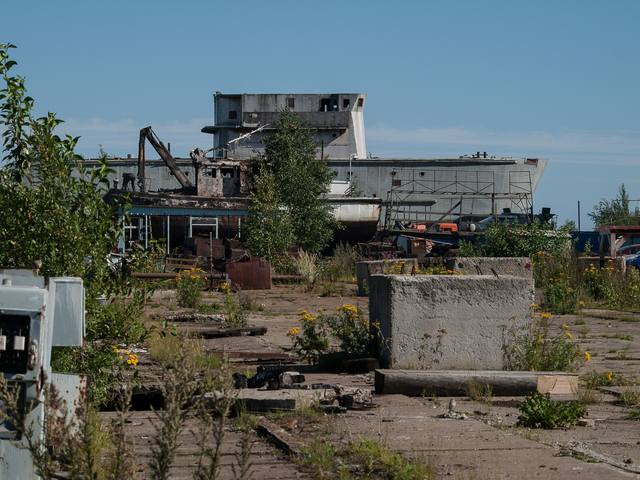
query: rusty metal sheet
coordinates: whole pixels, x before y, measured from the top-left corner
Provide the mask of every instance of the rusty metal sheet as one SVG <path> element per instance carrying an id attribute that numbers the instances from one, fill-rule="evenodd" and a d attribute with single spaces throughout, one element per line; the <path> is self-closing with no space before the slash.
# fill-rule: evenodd
<path id="1" fill-rule="evenodd" d="M 232 286 L 245 290 L 250 290 L 271 289 L 272 282 L 271 275 L 271 266 L 269 262 L 263 259 L 250 257 L 240 259 L 236 261 L 230 261 L 226 263 L 226 272 L 231 282 Z"/>

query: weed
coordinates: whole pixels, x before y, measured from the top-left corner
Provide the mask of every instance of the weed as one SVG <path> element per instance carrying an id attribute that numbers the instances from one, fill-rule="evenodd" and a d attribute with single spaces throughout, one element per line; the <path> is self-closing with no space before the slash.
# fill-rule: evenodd
<path id="1" fill-rule="evenodd" d="M 434 472 L 430 466 L 420 459 L 409 460 L 398 453 L 389 450 L 376 440 L 364 438 L 348 443 L 344 449 L 338 449 L 328 442 L 315 440 L 308 448 L 304 448 L 299 460 L 302 464 L 308 466 L 319 479 L 337 478 L 345 480 L 366 479 L 411 480 L 420 480 L 433 478 Z"/>
<path id="2" fill-rule="evenodd" d="M 202 340 L 192 339 L 171 335 L 162 336 L 162 335 L 150 337 L 148 342 L 149 348 L 149 353 L 152 359 L 164 366 L 170 366 L 176 363 L 180 358 L 184 357 L 184 361 L 192 368 L 198 370 L 215 369 L 221 367 L 221 357 L 214 355 L 209 355 L 204 349 Z"/>
<path id="3" fill-rule="evenodd" d="M 231 328 L 244 328 L 247 324 L 247 314 L 240 301 L 236 301 L 233 294 L 230 290 L 226 290 L 224 294 L 225 295 L 224 302 L 225 323 Z"/>
<path id="4" fill-rule="evenodd" d="M 321 321 L 318 316 L 314 315 L 304 309 L 299 315 L 299 320 L 301 327 L 293 327 L 286 333 L 291 339 L 293 346 L 293 350 L 302 358 L 310 362 L 316 361 L 321 354 L 329 350 L 329 342 L 325 322 Z"/>
<path id="5" fill-rule="evenodd" d="M 627 417 L 628 419 L 633 420 L 640 420 L 640 407 L 637 407 L 632 410 L 632 411 Z"/>
<path id="6" fill-rule="evenodd" d="M 202 270 L 197 268 L 193 268 L 188 270 L 183 270 L 176 275 L 176 298 L 178 306 L 188 308 L 197 308 L 201 300 L 202 292 L 206 285 L 205 272 Z"/>
<path id="7" fill-rule="evenodd" d="M 194 474 L 195 480 L 215 480 L 218 476 L 222 450 L 221 450 L 226 428 L 226 420 L 235 401 L 235 397 L 233 393 L 233 383 L 229 374 L 228 368 L 225 364 L 214 376 L 210 376 L 207 383 L 211 385 L 213 391 L 218 393 L 211 397 L 201 396 L 196 405 L 195 414 L 199 420 L 197 430 L 192 432 L 199 447 L 198 458 Z M 212 446 L 208 445 L 212 442 Z"/>
<path id="8" fill-rule="evenodd" d="M 601 393 L 597 389 L 583 388 L 579 387 L 576 394 L 576 398 L 578 402 L 584 405 L 599 403 L 601 401 L 602 397 Z"/>
<path id="9" fill-rule="evenodd" d="M 368 318 L 362 314 L 355 305 L 345 304 L 338 308 L 337 314 L 332 316 L 326 316 L 324 320 L 328 326 L 332 335 L 340 340 L 340 347 L 342 351 L 353 354 L 358 354 L 362 355 L 371 353 L 372 347 L 372 338 L 370 330 Z"/>
<path id="10" fill-rule="evenodd" d="M 307 291 L 311 291 L 319 278 L 321 273 L 321 269 L 319 264 L 317 255 L 308 253 L 303 250 L 301 250 L 297 259 L 296 262 L 297 273 L 303 277 L 303 280 L 306 286 Z"/>
<path id="11" fill-rule="evenodd" d="M 327 284 L 334 284 L 339 281 L 352 282 L 355 280 L 355 265 L 360 257 L 358 250 L 350 245 L 340 242 L 335 248 L 332 256 L 325 265 L 323 269 L 322 275 L 324 279 L 328 280 Z"/>
<path id="12" fill-rule="evenodd" d="M 615 373 L 610 371 L 608 372 L 601 372 L 591 371 L 581 376 L 581 380 L 584 382 L 586 389 L 597 389 L 598 387 L 605 386 L 624 385 L 628 383 L 622 374 Z"/>
<path id="13" fill-rule="evenodd" d="M 173 463 L 178 446 L 178 438 L 183 428 L 186 416 L 185 404 L 196 390 L 194 372 L 187 363 L 185 354 L 181 351 L 173 362 L 169 363 L 163 370 L 160 384 L 164 401 L 164 409 L 154 411 L 156 419 L 153 423 L 155 433 L 151 442 L 151 457 L 149 464 L 154 478 L 160 480 L 168 480 L 171 466 Z"/>
<path id="14" fill-rule="evenodd" d="M 620 400 L 623 405 L 629 407 L 640 407 L 640 389 L 635 388 L 631 389 L 625 389 L 620 396 Z"/>
<path id="15" fill-rule="evenodd" d="M 530 428 L 537 428 L 550 429 L 574 425 L 578 420 L 586 414 L 586 409 L 581 403 L 573 401 L 569 402 L 563 402 L 552 400 L 548 393 L 544 395 L 536 392 L 534 395 L 526 397 L 519 407 L 518 425 Z"/>
<path id="16" fill-rule="evenodd" d="M 467 395 L 470 400 L 482 402 L 491 405 L 493 398 L 492 387 L 487 384 L 482 384 L 473 378 L 468 381 L 466 391 Z"/>
<path id="17" fill-rule="evenodd" d="M 559 371 L 574 370 L 581 357 L 581 352 L 567 325 L 562 325 L 562 332 L 552 336 L 550 330 L 552 316 L 547 313 L 543 313 L 533 321 L 530 330 L 523 335 L 515 330 L 508 331 L 509 341 L 505 341 L 505 354 L 507 362 L 512 370 L 551 371 Z"/>

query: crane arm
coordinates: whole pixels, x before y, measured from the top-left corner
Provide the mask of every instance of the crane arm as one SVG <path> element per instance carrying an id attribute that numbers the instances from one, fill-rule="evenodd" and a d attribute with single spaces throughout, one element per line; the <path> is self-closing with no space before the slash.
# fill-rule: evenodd
<path id="1" fill-rule="evenodd" d="M 179 168 L 175 160 L 164 145 L 157 136 L 150 126 L 140 129 L 138 160 L 138 178 L 144 178 L 145 166 L 145 143 L 147 139 L 176 178 L 183 188 L 193 188 L 194 186 L 187 176 Z"/>

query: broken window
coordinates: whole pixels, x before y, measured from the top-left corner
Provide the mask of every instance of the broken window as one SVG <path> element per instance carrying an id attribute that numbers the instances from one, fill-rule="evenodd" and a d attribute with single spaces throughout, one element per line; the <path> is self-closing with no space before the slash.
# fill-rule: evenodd
<path id="1" fill-rule="evenodd" d="M 223 168 L 221 171 L 223 179 L 224 178 L 233 178 L 234 176 L 234 169 L 232 168 Z"/>
<path id="2" fill-rule="evenodd" d="M 363 98 L 359 98 L 357 103 L 358 107 L 363 107 L 364 101 L 364 99 Z"/>
<path id="3" fill-rule="evenodd" d="M 328 98 L 324 98 L 320 100 L 320 111 L 324 111 L 325 112 L 329 111 L 330 107 L 330 99 Z"/>
<path id="4" fill-rule="evenodd" d="M 230 110 L 228 114 L 228 118 L 231 120 L 233 120 L 237 119 L 237 111 L 235 110 Z"/>
<path id="5" fill-rule="evenodd" d="M 343 101 L 343 109 L 348 109 L 350 106 L 350 99 L 346 98 L 344 98 Z"/>
<path id="6" fill-rule="evenodd" d="M 295 107 L 295 98 L 289 97 L 291 98 L 287 98 L 287 108 L 291 110 L 293 110 Z"/>

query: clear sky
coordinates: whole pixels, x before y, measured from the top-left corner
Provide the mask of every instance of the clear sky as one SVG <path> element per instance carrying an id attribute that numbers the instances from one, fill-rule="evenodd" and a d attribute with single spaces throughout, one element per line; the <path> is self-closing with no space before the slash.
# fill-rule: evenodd
<path id="1" fill-rule="evenodd" d="M 539 0 L 535 1 L 333 1 L 117 1 L 4 1 L 1 7 L 0 40 L 18 44 L 15 55 L 39 112 L 53 111 L 67 121 L 65 129 L 81 137 L 80 154 L 96 156 L 100 144 L 110 155 L 136 154 L 138 129 L 151 123 L 163 141 L 171 141 L 173 154 L 184 155 L 195 146 L 209 146 L 211 138 L 198 130 L 212 121 L 212 94 L 216 89 L 225 92 L 367 92 L 365 115 L 368 148 L 374 155 L 423 157 L 464 154 L 482 150 L 492 154 L 548 158 L 550 162 L 536 195 L 536 206 L 551 206 L 561 219 L 576 218 L 576 201 L 583 204 L 583 227 L 590 225 L 585 213 L 602 197 L 611 197 L 623 181 L 634 199 L 640 197 L 640 1 Z"/>

